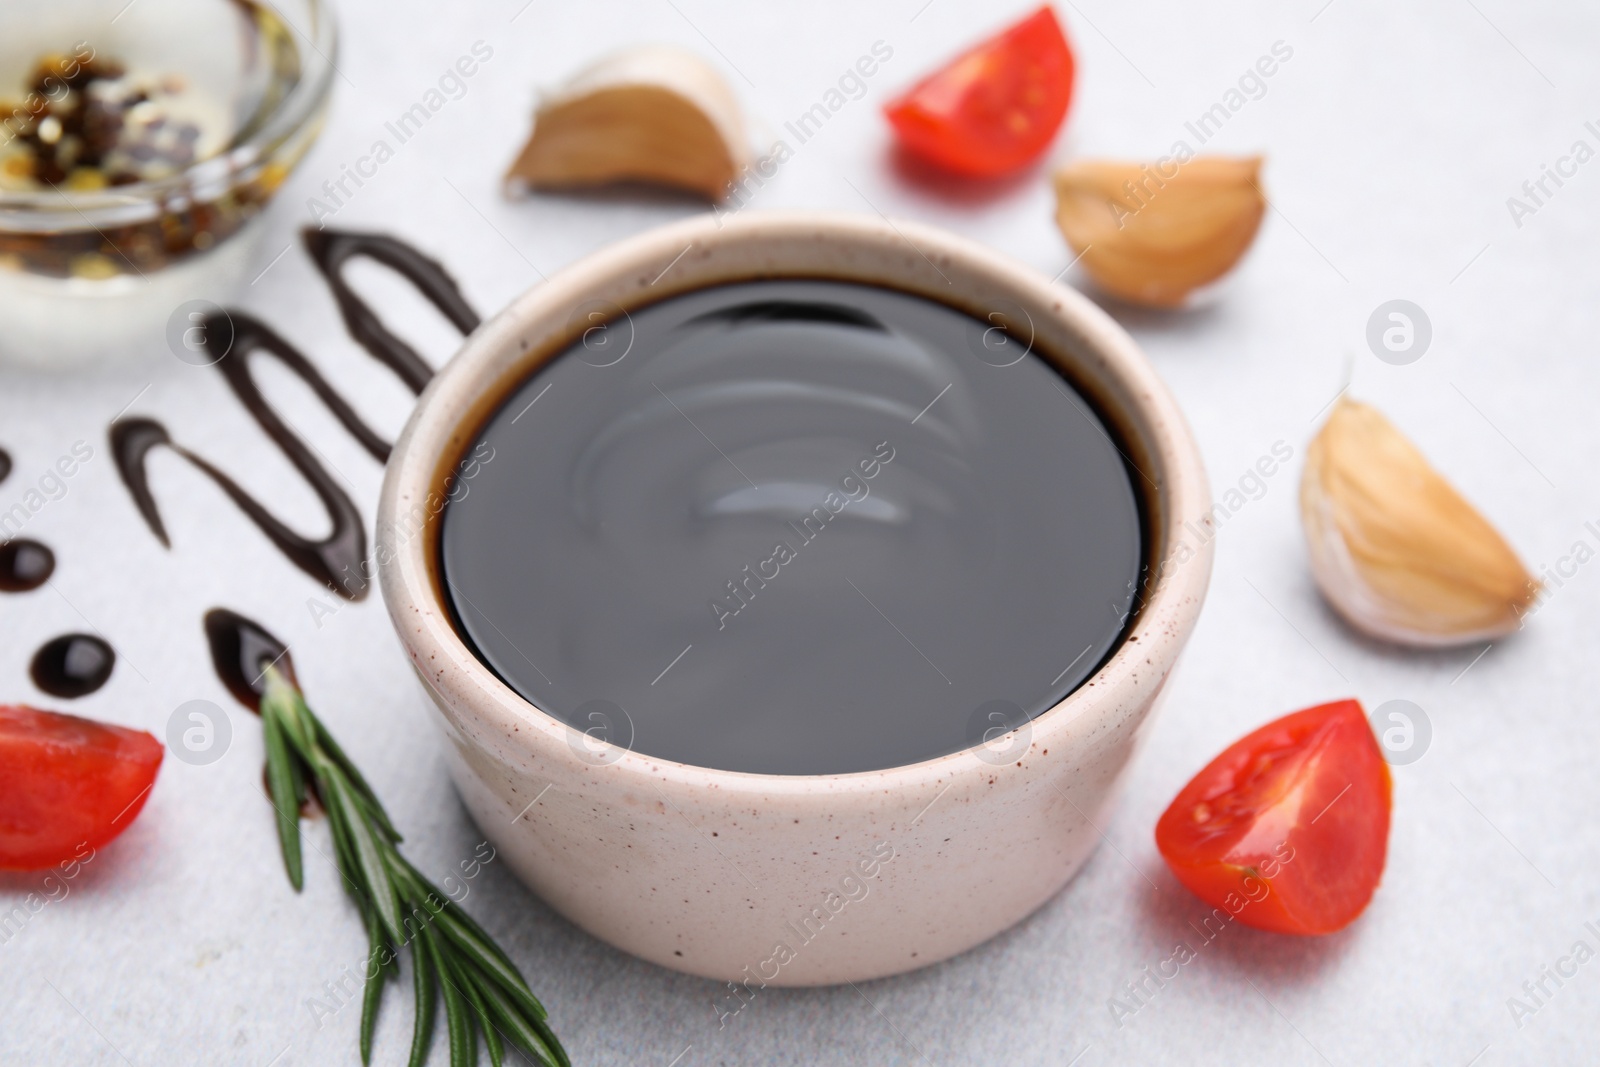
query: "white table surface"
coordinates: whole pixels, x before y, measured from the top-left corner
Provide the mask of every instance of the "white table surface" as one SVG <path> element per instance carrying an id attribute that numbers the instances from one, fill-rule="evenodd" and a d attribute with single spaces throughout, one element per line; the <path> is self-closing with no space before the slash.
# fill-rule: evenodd
<path id="1" fill-rule="evenodd" d="M 1280 39 L 1294 54 L 1206 148 L 1265 153 L 1273 208 L 1252 253 L 1213 303 L 1168 315 L 1112 307 L 1167 378 L 1191 420 L 1219 495 L 1281 439 L 1297 458 L 1221 530 L 1210 597 L 1179 677 L 1099 849 L 1073 884 L 1019 926 L 954 961 L 859 988 L 767 992 L 719 1033 L 713 1005 L 719 986 L 639 962 L 574 930 L 493 863 L 475 881 L 466 905 L 515 955 L 580 1064 L 1333 1063 L 1503 1064 L 1591 1062 L 1600 1006 L 1600 962 L 1588 962 L 1519 1028 L 1506 1002 L 1600 923 L 1595 649 L 1600 647 L 1600 567 L 1581 566 L 1520 635 L 1490 647 L 1419 655 L 1359 640 L 1318 601 L 1300 537 L 1295 482 L 1313 422 L 1353 368 L 1353 393 L 1380 404 L 1537 568 L 1557 562 L 1600 516 L 1594 244 L 1600 236 L 1600 162 L 1590 162 L 1517 227 L 1505 201 L 1582 138 L 1598 149 L 1600 7 L 1493 0 L 1064 3 L 1059 8 L 1081 60 L 1077 101 L 1052 156 L 1158 156 Z M 59 551 L 52 587 L 0 600 L 0 696 L 59 707 L 30 687 L 26 662 L 42 639 L 68 629 L 101 629 L 121 653 L 114 678 L 71 710 L 163 733 L 178 704 L 208 698 L 229 709 L 233 746 L 210 767 L 169 760 L 140 820 L 0 949 L 0 1062 L 22 1064 L 355 1064 L 358 1007 L 317 1024 L 306 1002 L 364 956 L 363 934 L 330 869 L 309 852 L 305 893 L 288 890 L 262 794 L 260 730 L 210 673 L 199 619 L 220 603 L 259 618 L 292 642 L 309 696 L 386 799 L 419 866 L 442 876 L 480 840 L 448 783 L 435 730 L 376 596 L 317 621 L 308 602 L 336 603 L 275 553 L 214 488 L 167 453 L 151 463 L 173 550 L 150 537 L 118 480 L 104 444 L 107 421 L 132 398 L 309 530 L 323 520 L 308 490 L 239 408 L 219 376 L 153 351 L 144 362 L 68 378 L 0 370 L 0 441 L 17 463 L 0 493 L 2 511 L 80 438 L 96 455 L 26 530 Z M 461 4 L 343 0 L 339 82 L 327 131 L 272 210 L 258 271 L 309 221 L 304 202 L 479 39 L 494 49 L 462 100 L 451 103 L 332 221 L 395 232 L 439 256 L 485 314 L 578 256 L 695 208 L 634 198 L 502 200 L 497 177 L 524 136 L 535 85 L 549 85 L 615 43 L 672 40 L 706 54 L 773 131 L 807 108 L 877 39 L 895 50 L 868 90 L 797 151 L 751 207 L 884 211 L 967 234 L 1052 276 L 1068 265 L 1043 169 L 981 194 L 931 186 L 894 168 L 879 103 L 944 56 L 1028 7 L 917 0 L 782 5 L 683 0 L 567 4 L 498 0 Z M 1342 696 L 1416 701 L 1432 719 L 1433 742 L 1420 761 L 1397 769 L 1389 867 L 1369 911 L 1345 933 L 1312 941 L 1232 927 L 1119 1029 L 1107 1001 L 1169 952 L 1206 910 L 1166 872 L 1151 841 L 1154 820 L 1185 780 L 1227 742 L 1282 712 Z M 399 430 L 410 396 L 345 335 L 327 291 L 297 246 L 245 291 L 238 304 L 279 324 L 385 433 Z M 1370 312 L 1400 296 L 1426 309 L 1435 339 L 1420 362 L 1395 367 L 1376 360 L 1363 339 Z M 382 472 L 314 403 L 299 403 L 295 423 L 341 473 L 370 521 Z M 364 266 L 357 275 L 396 325 L 442 360 L 452 336 L 400 283 Z M 374 1062 L 400 1063 L 410 1034 L 409 987 L 385 1001 Z M 42 888 L 37 874 L 0 878 L 0 909 Z M 262 374 L 273 396 L 308 400 L 300 385 L 269 365 Z"/>

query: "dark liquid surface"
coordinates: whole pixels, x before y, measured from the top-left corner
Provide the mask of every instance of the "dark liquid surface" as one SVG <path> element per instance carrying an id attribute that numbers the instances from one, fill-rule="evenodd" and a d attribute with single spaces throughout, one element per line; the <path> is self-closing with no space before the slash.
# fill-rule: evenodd
<path id="1" fill-rule="evenodd" d="M 25 592 L 38 588 L 48 581 L 55 569 L 55 557 L 53 551 L 41 543 L 28 539 L 16 539 L 0 543 L 0 591 L 11 592 Z"/>
<path id="2" fill-rule="evenodd" d="M 1120 638 L 1142 560 L 1139 507 L 1124 461 L 1088 402 L 1020 339 L 935 302 L 871 286 L 832 282 L 768 281 L 718 287 L 671 298 L 596 329 L 514 391 L 469 452 L 443 516 L 442 567 L 458 624 L 483 660 L 525 698 L 593 738 L 578 754 L 598 763 L 613 754 L 596 741 L 687 764 L 771 774 L 848 773 L 903 765 L 958 751 L 1046 711 L 1091 674 Z"/>
<path id="3" fill-rule="evenodd" d="M 294 665 L 287 646 L 257 622 L 230 610 L 216 607 L 204 616 L 204 626 L 214 668 L 219 678 L 236 699 L 259 714 L 261 698 L 265 691 L 266 666 L 275 666 L 294 680 Z"/>
<path id="4" fill-rule="evenodd" d="M 102 687 L 112 674 L 115 662 L 115 654 L 111 646 L 101 638 L 92 635 L 77 633 L 64 635 L 50 640 L 37 651 L 31 663 L 30 672 L 35 685 L 41 690 L 57 697 L 76 698 L 95 692 Z"/>

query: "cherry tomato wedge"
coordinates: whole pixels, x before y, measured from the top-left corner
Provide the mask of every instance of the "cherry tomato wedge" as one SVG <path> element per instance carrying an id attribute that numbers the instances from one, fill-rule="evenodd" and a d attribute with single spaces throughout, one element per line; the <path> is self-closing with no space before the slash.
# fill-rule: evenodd
<path id="1" fill-rule="evenodd" d="M 39 869 L 76 857 L 81 846 L 97 847 L 115 838 L 132 823 L 144 804 L 164 756 L 163 745 L 149 733 L 31 707 L 0 705 L 0 869 Z"/>
<path id="2" fill-rule="evenodd" d="M 885 106 L 885 113 L 902 144 L 914 153 L 957 174 L 976 177 L 998 177 L 1018 171 L 1038 158 L 1050 143 L 1070 108 L 1076 61 L 1054 11 L 1048 5 L 998 35 L 975 46 Z"/>
<path id="3" fill-rule="evenodd" d="M 1158 821 L 1155 837 L 1159 851 L 1178 879 L 1201 899 L 1253 927 L 1293 934 L 1327 934 L 1347 926 L 1367 907 L 1384 869 L 1391 810 L 1391 778 L 1360 704 L 1350 699 L 1301 710 L 1269 723 L 1231 745 L 1184 787 Z"/>

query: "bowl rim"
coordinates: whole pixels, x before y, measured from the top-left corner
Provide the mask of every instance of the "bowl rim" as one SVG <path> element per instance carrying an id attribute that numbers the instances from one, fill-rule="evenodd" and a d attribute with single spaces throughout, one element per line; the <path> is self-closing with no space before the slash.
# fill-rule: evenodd
<path id="1" fill-rule="evenodd" d="M 77 191 L 41 190 L 0 194 L 0 229 L 27 232 L 88 229 L 136 223 L 160 214 L 170 200 L 205 199 L 249 177 L 256 168 L 271 163 L 274 151 L 320 117 L 330 97 L 340 40 L 332 0 L 304 0 L 310 33 L 288 20 L 278 3 L 264 3 L 307 47 L 300 48 L 301 74 L 291 89 L 250 136 L 224 151 L 192 162 L 174 175 L 96 190 Z"/>
<path id="2" fill-rule="evenodd" d="M 583 734 L 526 699 L 480 661 L 454 627 L 438 578 L 438 521 L 454 467 L 511 390 L 545 361 L 565 350 L 585 328 L 575 309 L 609 291 L 652 292 L 633 307 L 724 282 L 771 277 L 835 278 L 897 289 L 976 313 L 933 287 L 946 268 L 983 278 L 1023 306 L 1041 309 L 1090 351 L 1040 354 L 1061 370 L 1095 359 L 1125 391 L 1114 411 L 1096 398 L 1103 419 L 1131 424 L 1156 471 L 1145 504 L 1147 594 L 1121 638 L 1094 674 L 1031 721 L 1031 742 L 1019 759 L 1053 743 L 1065 747 L 1070 730 L 1097 734 L 1134 706 L 1147 709 L 1192 631 L 1209 582 L 1213 548 L 1209 487 L 1198 447 L 1174 398 L 1127 332 L 1085 296 L 983 246 L 922 223 L 856 214 L 751 211 L 732 216 L 702 215 L 636 234 L 584 257 L 527 290 L 475 330 L 424 390 L 391 452 L 378 505 L 376 559 L 383 598 L 402 645 L 453 727 L 493 734 L 495 747 L 511 746 L 529 757 L 578 760 Z M 724 798 L 864 794 L 945 781 L 964 768 L 996 768 L 969 749 L 891 768 L 815 775 L 775 775 L 686 764 L 625 749 L 612 749 L 597 770 L 636 776 L 639 783 L 723 790 Z M 784 253 L 818 240 L 839 256 L 839 265 L 825 274 L 787 264 Z M 851 253 L 861 250 L 902 253 L 896 278 L 868 277 Z M 523 327 L 543 316 L 566 318 L 570 329 L 528 340 Z M 717 255 L 761 252 L 774 252 L 757 266 L 714 267 Z M 424 507 L 435 509 L 410 533 L 404 517 Z M 657 293 L 652 287 L 670 273 L 679 276 Z"/>

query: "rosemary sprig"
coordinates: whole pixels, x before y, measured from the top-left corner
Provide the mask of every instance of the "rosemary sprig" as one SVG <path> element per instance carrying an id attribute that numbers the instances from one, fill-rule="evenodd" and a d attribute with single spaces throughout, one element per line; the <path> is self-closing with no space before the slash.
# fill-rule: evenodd
<path id="1" fill-rule="evenodd" d="M 493 1067 L 501 1067 L 505 1044 L 516 1046 L 547 1067 L 571 1067 L 567 1054 L 547 1023 L 546 1012 L 513 962 L 463 910 L 427 880 L 397 851 L 401 838 L 368 783 L 307 705 L 291 674 L 271 665 L 264 672 L 259 706 L 266 740 L 268 786 L 276 812 L 278 833 L 289 880 L 298 892 L 303 883 L 299 811 L 311 789 L 328 813 L 337 865 L 365 924 L 369 940 L 368 979 L 363 992 L 360 1049 L 363 1063 L 370 1063 L 373 1030 L 384 981 L 398 978 L 398 952 L 411 947 L 416 1011 L 409 1064 L 419 1067 L 426 1059 L 433 1035 L 436 999 L 443 998 L 452 1067 L 469 1067 L 477 1062 L 477 1032 L 483 1032 Z"/>

